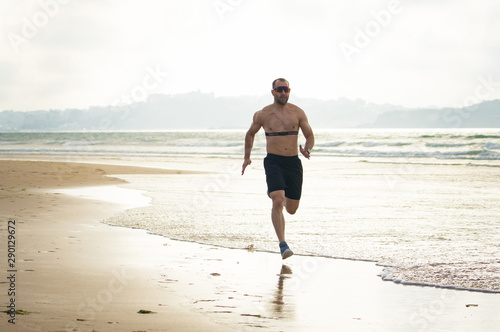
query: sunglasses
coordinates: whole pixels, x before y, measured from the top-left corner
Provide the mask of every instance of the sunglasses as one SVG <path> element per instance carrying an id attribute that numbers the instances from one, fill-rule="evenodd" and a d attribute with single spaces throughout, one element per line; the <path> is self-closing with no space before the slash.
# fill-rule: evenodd
<path id="1" fill-rule="evenodd" d="M 279 93 L 283 92 L 287 93 L 291 92 L 290 91 L 289 87 L 285 86 L 281 86 L 277 87 L 273 90 Z"/>

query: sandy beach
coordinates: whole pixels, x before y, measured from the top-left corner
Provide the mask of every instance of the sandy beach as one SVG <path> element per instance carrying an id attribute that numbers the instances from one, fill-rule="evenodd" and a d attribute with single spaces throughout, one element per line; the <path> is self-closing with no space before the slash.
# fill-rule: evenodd
<path id="1" fill-rule="evenodd" d="M 158 287 L 160 256 L 152 255 L 163 242 L 162 238 L 150 236 L 141 231 L 107 226 L 99 221 L 127 207 L 105 202 L 79 199 L 56 193 L 47 193 L 47 189 L 68 188 L 79 186 L 120 184 L 121 180 L 103 175 L 116 173 L 166 173 L 171 171 L 100 165 L 19 161 L 1 161 L 1 216 L 2 270 L 4 277 L 0 284 L 3 308 L 9 302 L 8 283 L 4 282 L 7 268 L 7 250 L 6 244 L 8 220 L 15 220 L 16 242 L 16 268 L 15 297 L 16 309 L 29 314 L 15 316 L 15 325 L 8 322 L 9 316 L 5 314 L 0 322 L 1 329 L 24 331 L 117 331 L 208 330 L 223 329 L 201 315 L 180 304 L 184 301 L 181 297 Z M 156 314 L 137 314 L 141 310 L 149 310 Z"/>
<path id="2" fill-rule="evenodd" d="M 9 311 L 8 305 L 14 298 L 17 314 L 2 314 L 0 330 L 25 331 L 248 331 L 255 330 L 288 331 L 496 331 L 500 323 L 497 312 L 500 304 L 500 295 L 494 294 L 402 285 L 383 281 L 378 275 L 382 268 L 370 262 L 338 260 L 297 255 L 283 262 L 277 254 L 224 248 L 172 240 L 140 230 L 109 226 L 103 220 L 133 205 L 134 195 L 124 196 L 123 205 L 104 200 L 86 199 L 59 193 L 66 189 L 102 186 L 103 192 L 125 183 L 122 179 L 105 175 L 124 174 L 177 174 L 182 177 L 183 171 L 123 166 L 54 162 L 0 161 L 1 182 L 0 199 L 0 250 L 2 277 L 0 284 L 1 311 Z M 7 244 L 9 220 L 15 220 L 15 266 L 9 268 Z M 14 283 L 6 278 L 15 273 Z M 12 285 L 16 295 L 8 295 Z M 9 322 L 14 317 L 15 325 Z"/>

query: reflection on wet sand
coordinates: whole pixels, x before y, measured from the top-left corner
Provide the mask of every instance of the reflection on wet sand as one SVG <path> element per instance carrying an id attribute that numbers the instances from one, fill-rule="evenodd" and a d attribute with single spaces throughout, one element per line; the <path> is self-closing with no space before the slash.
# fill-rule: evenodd
<path id="1" fill-rule="evenodd" d="M 280 318 L 291 317 L 293 312 L 293 307 L 289 302 L 285 302 L 284 297 L 284 288 L 285 280 L 291 277 L 292 273 L 292 269 L 288 266 L 283 264 L 280 272 L 278 275 L 278 282 L 276 291 L 272 302 L 273 306 L 273 312 L 279 315 Z"/>

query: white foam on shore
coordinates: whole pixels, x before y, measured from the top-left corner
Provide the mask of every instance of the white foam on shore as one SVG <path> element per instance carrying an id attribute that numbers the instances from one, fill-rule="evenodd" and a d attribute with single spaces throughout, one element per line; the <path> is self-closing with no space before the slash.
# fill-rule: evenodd
<path id="1" fill-rule="evenodd" d="M 53 193 L 59 193 L 75 197 L 102 201 L 124 206 L 129 209 L 147 206 L 151 203 L 151 198 L 143 195 L 144 191 L 129 189 L 114 185 L 112 186 L 104 186 L 84 187 L 54 190 Z"/>

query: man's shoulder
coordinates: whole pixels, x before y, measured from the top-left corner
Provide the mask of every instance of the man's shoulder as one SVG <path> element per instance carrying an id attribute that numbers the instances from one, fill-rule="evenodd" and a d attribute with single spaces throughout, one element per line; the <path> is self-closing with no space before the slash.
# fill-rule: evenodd
<path id="1" fill-rule="evenodd" d="M 305 115 L 305 112 L 298 106 L 294 104 L 288 103 L 286 108 L 287 110 L 287 111 L 296 116 L 301 117 Z"/>
<path id="2" fill-rule="evenodd" d="M 268 105 L 262 108 L 263 109 L 258 112 L 264 113 L 272 111 L 274 108 L 274 104 L 269 104 L 271 105 Z"/>
<path id="3" fill-rule="evenodd" d="M 263 108 L 262 110 L 256 111 L 253 116 L 253 119 L 255 123 L 263 124 L 266 113 Z"/>
<path id="4" fill-rule="evenodd" d="M 274 107 L 272 104 L 262 108 L 262 109 L 256 112 L 255 111 L 254 117 L 262 120 L 266 119 L 272 113 L 274 109 Z"/>
<path id="5" fill-rule="evenodd" d="M 300 107 L 296 105 L 291 103 L 287 103 L 287 107 L 288 106 L 290 110 L 295 111 L 303 111 Z"/>

